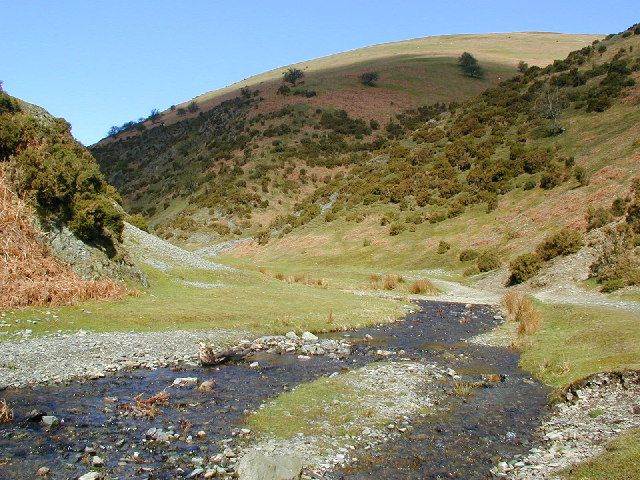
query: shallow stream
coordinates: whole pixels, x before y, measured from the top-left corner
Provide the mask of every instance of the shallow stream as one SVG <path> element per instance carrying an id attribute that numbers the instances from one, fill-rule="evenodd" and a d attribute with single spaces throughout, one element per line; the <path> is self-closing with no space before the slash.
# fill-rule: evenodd
<path id="1" fill-rule="evenodd" d="M 226 440 L 243 427 L 244 414 L 287 389 L 322 376 L 363 365 L 380 359 L 374 350 L 403 351 L 402 358 L 433 361 L 446 368 L 452 368 L 467 381 L 479 381 L 483 374 L 501 374 L 505 380 L 490 388 L 475 388 L 469 397 L 449 396 L 449 414 L 423 418 L 414 423 L 411 431 L 360 458 L 359 462 L 341 471 L 331 472 L 329 479 L 363 479 L 486 478 L 489 468 L 499 460 L 526 452 L 534 441 L 533 434 L 545 411 L 547 390 L 518 369 L 518 355 L 512 351 L 466 343 L 465 339 L 493 328 L 498 322 L 491 307 L 437 302 L 419 302 L 417 311 L 401 322 L 341 334 L 356 343 L 353 354 L 341 360 L 320 356 L 300 361 L 296 356 L 263 354 L 217 368 L 186 368 L 143 370 L 114 374 L 102 379 L 59 386 L 45 386 L 1 392 L 15 412 L 15 422 L 0 426 L 0 479 L 32 479 L 39 467 L 50 467 L 49 479 L 76 478 L 92 469 L 87 463 L 91 457 L 84 454 L 85 448 L 94 449 L 105 462 L 101 470 L 111 478 L 179 478 L 188 476 L 196 466 L 193 459 L 210 457 L 222 451 Z M 141 393 L 146 398 L 163 391 L 169 393 L 168 404 L 158 406 L 159 414 L 153 418 L 135 416 L 122 409 Z M 216 385 L 212 391 L 172 387 L 173 380 L 180 377 L 198 377 L 199 381 L 214 380 Z M 29 413 L 35 409 L 59 417 L 64 423 L 49 431 L 38 422 L 26 422 Z M 146 433 L 151 427 L 177 433 L 181 436 L 167 444 L 146 441 Z M 251 368 L 249 363 L 258 360 L 259 368 Z M 206 436 L 198 437 L 200 431 L 206 432 Z"/>

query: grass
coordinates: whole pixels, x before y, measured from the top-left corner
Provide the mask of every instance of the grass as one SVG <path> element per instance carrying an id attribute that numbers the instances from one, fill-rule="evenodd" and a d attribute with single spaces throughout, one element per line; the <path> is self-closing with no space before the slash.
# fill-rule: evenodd
<path id="1" fill-rule="evenodd" d="M 340 436 L 352 432 L 344 427 L 360 417 L 366 418 L 369 412 L 357 410 L 358 396 L 356 389 L 346 383 L 343 375 L 332 378 L 323 378 L 298 386 L 295 390 L 280 395 L 270 404 L 265 408 L 250 416 L 247 421 L 248 427 L 257 434 L 269 434 L 282 439 L 290 438 L 300 433 L 305 435 L 324 434 L 330 433 Z M 334 427 L 338 427 L 338 431 L 331 431 Z"/>
<path id="2" fill-rule="evenodd" d="M 598 372 L 617 371 L 628 369 L 640 369 L 640 331 L 637 313 L 616 309 L 598 308 L 567 305 L 550 305 L 538 304 L 544 319 L 538 331 L 528 337 L 525 343 L 521 358 L 521 366 L 547 384 L 559 390 L 565 389 L 572 383 Z"/>
<path id="3" fill-rule="evenodd" d="M 387 299 L 357 296 L 334 288 L 320 288 L 297 283 L 282 282 L 254 271 L 235 272 L 213 271 L 172 271 L 167 274 L 151 268 L 145 268 L 152 287 L 139 296 L 113 302 L 87 302 L 73 306 L 43 309 L 31 308 L 6 313 L 2 319 L 12 325 L 6 330 L 13 331 L 29 328 L 36 334 L 66 330 L 84 329 L 98 331 L 150 331 L 180 329 L 195 330 L 220 329 L 238 329 L 269 333 L 282 333 L 292 330 L 322 331 L 351 328 L 398 318 L 405 312 L 399 302 Z M 205 289 L 187 285 L 184 281 L 211 283 L 222 283 L 224 287 Z M 38 324 L 24 324 L 27 319 L 39 319 Z M 13 338 L 3 334 L 2 339 Z M 15 319 L 23 321 L 16 324 Z"/>
<path id="4" fill-rule="evenodd" d="M 598 480 L 602 479 L 611 480 L 628 480 L 640 478 L 640 428 L 627 433 L 612 441 L 607 444 L 603 453 L 591 459 L 576 466 L 570 467 L 561 472 L 562 477 L 568 480 Z"/>
<path id="5" fill-rule="evenodd" d="M 294 67 L 304 69 L 307 84 L 313 86 L 315 82 L 328 76 L 334 76 L 339 85 L 347 77 L 354 86 L 358 86 L 357 74 L 369 70 L 378 70 L 381 74 L 379 85 L 385 85 L 385 75 L 381 68 L 390 61 L 395 62 L 396 72 L 390 70 L 389 75 L 411 68 L 413 63 L 436 62 L 444 57 L 457 57 L 465 50 L 473 53 L 481 63 L 494 63 L 514 68 L 519 60 L 524 60 L 530 64 L 543 66 L 558 58 L 564 58 L 568 52 L 582 47 L 601 37 L 597 35 L 567 35 L 551 33 L 509 33 L 504 34 L 452 35 L 421 38 L 372 46 L 295 64 Z M 215 100 L 236 91 L 243 86 L 257 85 L 264 82 L 280 81 L 283 69 L 279 68 L 254 76 L 225 88 L 198 96 L 198 102 Z M 422 81 L 422 90 L 426 92 L 435 86 L 430 82 Z M 425 69 L 425 73 L 430 77 L 429 69 Z"/>
<path id="6" fill-rule="evenodd" d="M 437 294 L 439 291 L 433 284 L 432 282 L 426 279 L 418 279 L 413 282 L 409 288 L 410 293 L 415 294 Z"/>
<path id="7" fill-rule="evenodd" d="M 374 428 L 386 425 L 398 415 L 397 405 L 405 402 L 404 396 L 408 397 L 413 407 L 408 407 L 403 411 L 405 415 L 411 415 L 428 412 L 429 408 L 415 404 L 417 394 L 413 392 L 411 387 L 404 385 L 400 392 L 396 391 L 397 371 L 405 367 L 403 363 L 377 362 L 372 365 L 340 374 L 330 378 L 324 377 L 298 386 L 290 392 L 286 392 L 276 397 L 265 407 L 247 417 L 247 425 L 256 435 L 287 439 L 295 437 L 300 434 L 307 436 L 322 436 L 333 438 L 360 434 L 364 428 Z M 414 381 L 420 382 L 420 374 L 414 374 Z"/>
<path id="8" fill-rule="evenodd" d="M 542 320 L 542 316 L 540 312 L 529 298 L 520 293 L 514 291 L 510 291 L 503 296 L 502 305 L 506 308 L 509 320 L 515 321 L 518 325 L 517 331 L 519 335 L 530 335 L 536 332 L 540 327 Z"/>

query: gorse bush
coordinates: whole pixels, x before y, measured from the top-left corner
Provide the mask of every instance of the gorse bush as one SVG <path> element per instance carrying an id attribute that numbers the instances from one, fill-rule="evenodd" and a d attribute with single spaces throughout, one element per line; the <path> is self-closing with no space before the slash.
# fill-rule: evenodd
<path id="1" fill-rule="evenodd" d="M 559 256 L 564 256 L 578 252 L 584 244 L 584 240 L 582 234 L 574 229 L 564 228 L 563 229 L 547 237 L 536 249 L 536 253 L 542 260 L 547 261 Z"/>
<path id="2" fill-rule="evenodd" d="M 362 73 L 359 77 L 360 82 L 364 85 L 372 87 L 375 86 L 375 85 L 379 78 L 379 74 L 376 72 L 364 72 L 366 73 Z"/>
<path id="3" fill-rule="evenodd" d="M 600 228 L 614 220 L 614 217 L 610 209 L 602 207 L 589 207 L 587 214 L 587 230 L 591 230 L 596 228 Z"/>
<path id="4" fill-rule="evenodd" d="M 477 259 L 477 266 L 478 270 L 482 273 L 491 271 L 501 267 L 501 263 L 499 258 L 497 254 L 493 252 L 483 252 Z"/>
<path id="5" fill-rule="evenodd" d="M 69 125 L 62 119 L 40 121 L 19 109 L 17 102 L 4 92 L 0 92 L 0 104 L 6 105 L 0 115 L 0 136 L 12 131 L 11 138 L 17 141 L 0 140 L 3 159 L 9 163 L 10 179 L 17 193 L 27 198 L 43 220 L 67 224 L 72 231 L 85 241 L 101 246 L 110 254 L 115 254 L 116 244 L 121 241 L 124 213 L 117 203 L 120 199 L 119 195 L 104 179 L 92 155 L 72 138 Z"/>
<path id="6" fill-rule="evenodd" d="M 436 252 L 439 254 L 443 254 L 450 250 L 451 246 L 448 242 L 441 240 L 438 244 Z"/>
<path id="7" fill-rule="evenodd" d="M 512 285 L 522 283 L 534 277 L 539 272 L 543 265 L 543 261 L 538 255 L 530 253 L 526 253 L 515 258 L 510 264 L 510 276 L 509 283 Z"/>

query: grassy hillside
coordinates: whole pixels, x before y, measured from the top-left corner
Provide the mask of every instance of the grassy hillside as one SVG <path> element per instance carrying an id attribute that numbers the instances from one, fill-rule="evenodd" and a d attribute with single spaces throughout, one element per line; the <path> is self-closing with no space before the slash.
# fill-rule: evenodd
<path id="1" fill-rule="evenodd" d="M 433 115 L 433 109 L 415 109 L 438 101 L 439 106 L 467 99 L 517 73 L 516 66 L 521 60 L 533 65 L 543 65 L 593 41 L 597 36 L 539 33 L 517 33 L 513 34 L 461 35 L 420 39 L 376 46 L 323 58 L 297 65 L 305 75 L 286 95 L 279 94 L 284 69 L 273 70 L 223 90 L 202 95 L 195 101 L 161 113 L 142 123 L 133 123 L 120 133 L 107 138 L 92 148 L 109 181 L 118 187 L 129 210 L 144 215 L 163 237 L 184 243 L 205 244 L 223 238 L 253 234 L 267 226 L 276 216 L 293 213 L 295 204 L 387 146 L 389 139 L 406 133 Z M 463 75 L 457 59 L 464 50 L 473 52 L 484 72 L 482 79 Z M 358 77 L 365 72 L 376 72 L 379 78 L 373 87 L 361 84 Z"/>
<path id="2" fill-rule="evenodd" d="M 305 84 L 307 88 L 318 91 L 318 96 L 311 101 L 313 106 L 343 108 L 355 116 L 387 120 L 400 110 L 431 103 L 457 101 L 480 92 L 488 86 L 512 75 L 519 61 L 524 61 L 532 65 L 544 66 L 557 58 L 563 58 L 568 52 L 582 47 L 601 37 L 597 35 L 572 35 L 553 33 L 524 32 L 520 33 L 436 36 L 376 45 L 292 65 L 305 72 Z M 214 105 L 243 87 L 259 89 L 268 101 L 282 103 L 274 94 L 281 82 L 284 69 L 280 68 L 252 77 L 224 88 L 198 96 L 194 100 L 203 106 Z M 481 83 L 460 76 L 455 63 L 463 51 L 472 52 L 487 69 L 487 75 Z M 377 71 L 381 76 L 374 93 L 366 90 L 358 83 L 358 75 L 367 71 Z M 172 122 L 172 115 L 167 115 L 167 120 Z M 188 101 L 180 106 L 187 107 Z"/>
<path id="3" fill-rule="evenodd" d="M 246 245 L 235 253 L 264 263 L 288 261 L 325 265 L 347 264 L 377 268 L 392 267 L 415 269 L 442 267 L 457 271 L 474 273 L 475 260 L 459 261 L 460 254 L 467 249 L 490 254 L 499 260 L 492 268 L 506 263 L 516 255 L 533 249 L 545 236 L 565 226 L 584 231 L 589 208 L 609 208 L 618 197 L 624 205 L 632 179 L 640 173 L 639 89 L 640 35 L 634 33 L 614 36 L 570 56 L 567 60 L 542 69 L 533 69 L 465 104 L 406 131 L 351 169 L 349 174 L 333 179 L 300 204 L 297 216 L 282 216 L 272 223 L 269 231 L 277 237 L 264 236 L 264 245 Z M 550 95 L 559 106 L 556 119 L 550 118 L 543 105 Z M 438 244 L 444 239 L 451 248 L 437 254 Z M 333 194 L 335 202 L 323 212 L 321 205 L 327 205 Z M 621 210 L 611 220 L 624 214 Z"/>

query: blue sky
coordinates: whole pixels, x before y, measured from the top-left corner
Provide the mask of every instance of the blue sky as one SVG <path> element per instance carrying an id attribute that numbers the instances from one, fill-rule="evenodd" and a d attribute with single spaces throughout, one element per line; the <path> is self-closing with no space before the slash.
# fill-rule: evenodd
<path id="1" fill-rule="evenodd" d="M 269 69 L 367 45 L 440 34 L 521 31 L 554 31 L 572 33 L 617 33 L 640 20 L 640 1 L 503 1 L 499 0 L 449 1 L 308 0 L 300 2 L 165 0 L 68 0 L 64 1 L 0 0 L 0 46 L 2 53 L 0 77 L 9 93 L 46 108 L 54 115 L 64 117 L 73 124 L 73 133 L 86 145 L 102 138 L 110 127 L 148 114 L 152 108 L 164 108 Z"/>

